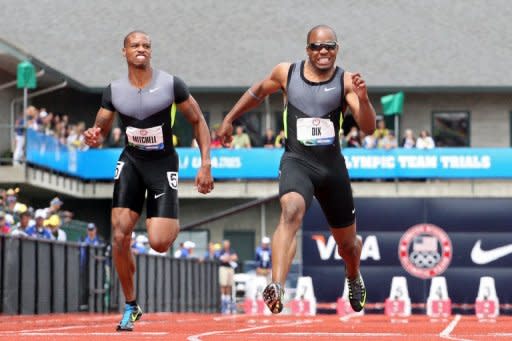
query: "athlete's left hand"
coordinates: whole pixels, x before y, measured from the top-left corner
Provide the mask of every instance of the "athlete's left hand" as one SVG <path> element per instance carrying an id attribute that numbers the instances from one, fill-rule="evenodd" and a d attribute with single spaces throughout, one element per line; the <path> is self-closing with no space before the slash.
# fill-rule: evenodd
<path id="1" fill-rule="evenodd" d="M 366 83 L 359 73 L 355 73 L 351 76 L 352 78 L 352 83 L 353 89 L 356 94 L 360 100 L 369 100 Z"/>
<path id="2" fill-rule="evenodd" d="M 206 194 L 212 191 L 214 187 L 213 179 L 211 175 L 211 166 L 208 166 L 205 165 L 201 166 L 197 174 L 195 181 L 195 185 L 197 188 L 198 192 L 203 193 L 201 194 Z"/>

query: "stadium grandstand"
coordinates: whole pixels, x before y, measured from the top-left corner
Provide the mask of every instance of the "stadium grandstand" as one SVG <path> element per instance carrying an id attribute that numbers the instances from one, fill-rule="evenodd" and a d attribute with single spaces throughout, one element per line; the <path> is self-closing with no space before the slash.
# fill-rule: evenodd
<path id="1" fill-rule="evenodd" d="M 111 209 L 114 172 L 124 139 L 124 131 L 112 132 L 101 148 L 88 148 L 81 137 L 85 128 L 93 125 L 105 87 L 127 73 L 121 49 L 124 36 L 135 29 L 149 33 L 153 43 L 152 65 L 184 79 L 201 108 L 212 135 L 241 95 L 256 81 L 264 78 L 278 62 L 306 59 L 306 34 L 313 26 L 326 23 L 336 31 L 340 49 L 336 65 L 362 74 L 377 114 L 378 130 L 366 137 L 350 114 L 344 119 L 339 137 L 351 179 L 363 252 L 360 265 L 368 291 L 367 313 L 405 321 L 427 314 L 446 324 L 437 331 L 423 331 L 417 339 L 430 336 L 459 340 L 512 337 L 512 321 L 499 319 L 512 313 L 512 292 L 507 288 L 512 279 L 512 90 L 512 8 L 508 0 L 360 1 L 226 1 L 124 0 L 114 4 L 98 0 L 78 1 L 47 1 L 9 0 L 2 3 L 4 15 L 0 24 L 0 201 L 0 249 L 0 322 L 5 315 L 40 314 L 43 321 L 51 313 L 97 312 L 98 320 L 120 310 L 124 299 L 111 262 Z M 198 313 L 215 319 L 222 309 L 217 275 L 218 263 L 203 255 L 220 251 L 222 240 L 229 240 L 238 257 L 233 295 L 235 315 L 262 316 L 270 313 L 258 305 L 258 290 L 251 281 L 257 270 L 256 249 L 273 234 L 280 216 L 278 169 L 283 149 L 279 141 L 283 129 L 283 96 L 277 92 L 234 123 L 246 132 L 251 147 L 212 145 L 212 171 L 216 188 L 205 197 L 193 187 L 200 157 L 191 126 L 178 111 L 173 128 L 173 143 L 180 157 L 180 234 L 169 252 L 160 258 L 149 247 L 143 218 L 137 224 L 132 242 L 138 270 L 137 287 L 138 299 L 146 312 Z M 415 330 L 375 332 L 373 316 L 356 315 L 343 309 L 343 264 L 320 207 L 315 200 L 307 213 L 297 238 L 297 251 L 287 283 L 287 314 L 304 317 L 313 314 L 342 315 L 338 321 L 358 319 L 369 339 L 413 337 Z M 352 335 L 345 330 L 336 335 L 301 320 L 286 320 L 285 325 L 309 324 L 301 336 L 290 329 L 264 337 L 331 338 Z M 10 233 L 28 214 L 32 225 L 43 215 L 48 238 L 21 238 Z M 479 311 L 486 321 L 499 322 L 497 331 L 478 331 L 475 323 L 462 332 L 456 326 L 466 315 L 477 316 Z M 37 84 L 24 92 L 17 80 L 21 65 L 29 61 Z M 58 329 L 21 334 L 15 325 L 0 329 L 0 336 L 51 337 Z M 148 314 L 148 327 L 155 326 L 162 334 L 142 328 L 145 337 L 167 337 L 170 331 L 158 325 L 157 316 Z M 208 339 L 208 329 L 182 330 L 184 340 Z M 244 324 L 234 331 L 212 334 L 225 337 L 244 332 Z M 386 99 L 400 102 L 396 111 L 386 108 Z M 62 339 L 76 335 L 62 330 Z M 43 257 L 51 257 L 51 265 L 44 264 Z M 404 300 L 393 293 L 406 293 Z"/>

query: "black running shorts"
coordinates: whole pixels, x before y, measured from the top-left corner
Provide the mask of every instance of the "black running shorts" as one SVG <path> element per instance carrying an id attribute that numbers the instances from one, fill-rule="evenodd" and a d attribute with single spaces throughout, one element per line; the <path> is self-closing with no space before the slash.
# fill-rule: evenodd
<path id="1" fill-rule="evenodd" d="M 328 222 L 332 228 L 340 228 L 347 227 L 355 222 L 355 212 L 351 187 L 349 178 L 344 159 L 341 154 L 337 157 L 333 157 L 327 165 L 309 161 L 297 154 L 289 152 L 285 152 L 280 162 L 279 193 L 280 197 L 290 192 L 296 192 L 302 195 L 306 203 L 306 210 L 309 208 L 314 194 L 317 199 L 326 217 Z"/>
<path id="2" fill-rule="evenodd" d="M 178 167 L 179 161 L 176 153 L 156 159 L 145 159 L 133 157 L 125 149 L 121 155 L 117 164 L 114 179 L 115 179 L 113 199 L 113 207 L 123 207 L 128 208 L 140 214 L 142 212 L 144 200 L 147 192 L 147 218 L 155 217 L 178 218 Z"/>

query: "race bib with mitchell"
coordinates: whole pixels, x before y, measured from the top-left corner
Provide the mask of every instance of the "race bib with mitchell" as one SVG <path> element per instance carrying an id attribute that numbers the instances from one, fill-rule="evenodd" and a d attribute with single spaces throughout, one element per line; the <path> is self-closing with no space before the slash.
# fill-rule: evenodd
<path id="1" fill-rule="evenodd" d="M 161 126 L 157 126 L 155 127 L 147 128 L 143 129 L 132 127 L 126 127 L 126 133 L 129 145 L 139 149 L 148 151 L 157 150 L 164 150 L 163 131 Z"/>
<path id="2" fill-rule="evenodd" d="M 299 118 L 297 121 L 297 138 L 299 142 L 306 146 L 330 145 L 334 143 L 335 133 L 334 126 L 331 120 L 327 119 L 319 118 Z"/>

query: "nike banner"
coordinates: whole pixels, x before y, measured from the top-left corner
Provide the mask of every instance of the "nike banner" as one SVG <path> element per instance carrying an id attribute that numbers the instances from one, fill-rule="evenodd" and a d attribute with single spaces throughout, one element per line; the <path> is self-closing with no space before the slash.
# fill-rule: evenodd
<path id="1" fill-rule="evenodd" d="M 500 304 L 512 304 L 512 291 L 508 289 L 512 281 L 512 214 L 510 210 L 512 199 L 482 198 L 475 199 L 439 198 L 381 198 L 355 198 L 358 236 L 362 239 L 361 269 L 368 292 L 368 302 L 383 302 L 389 296 L 392 276 L 406 276 L 412 303 L 425 303 L 429 292 L 431 278 L 435 276 L 446 276 L 449 295 L 454 304 L 474 304 L 481 276 L 494 276 Z M 302 236 L 303 275 L 312 277 L 316 295 L 319 302 L 335 302 L 343 291 L 344 265 L 318 202 L 314 201 L 304 218 Z"/>

